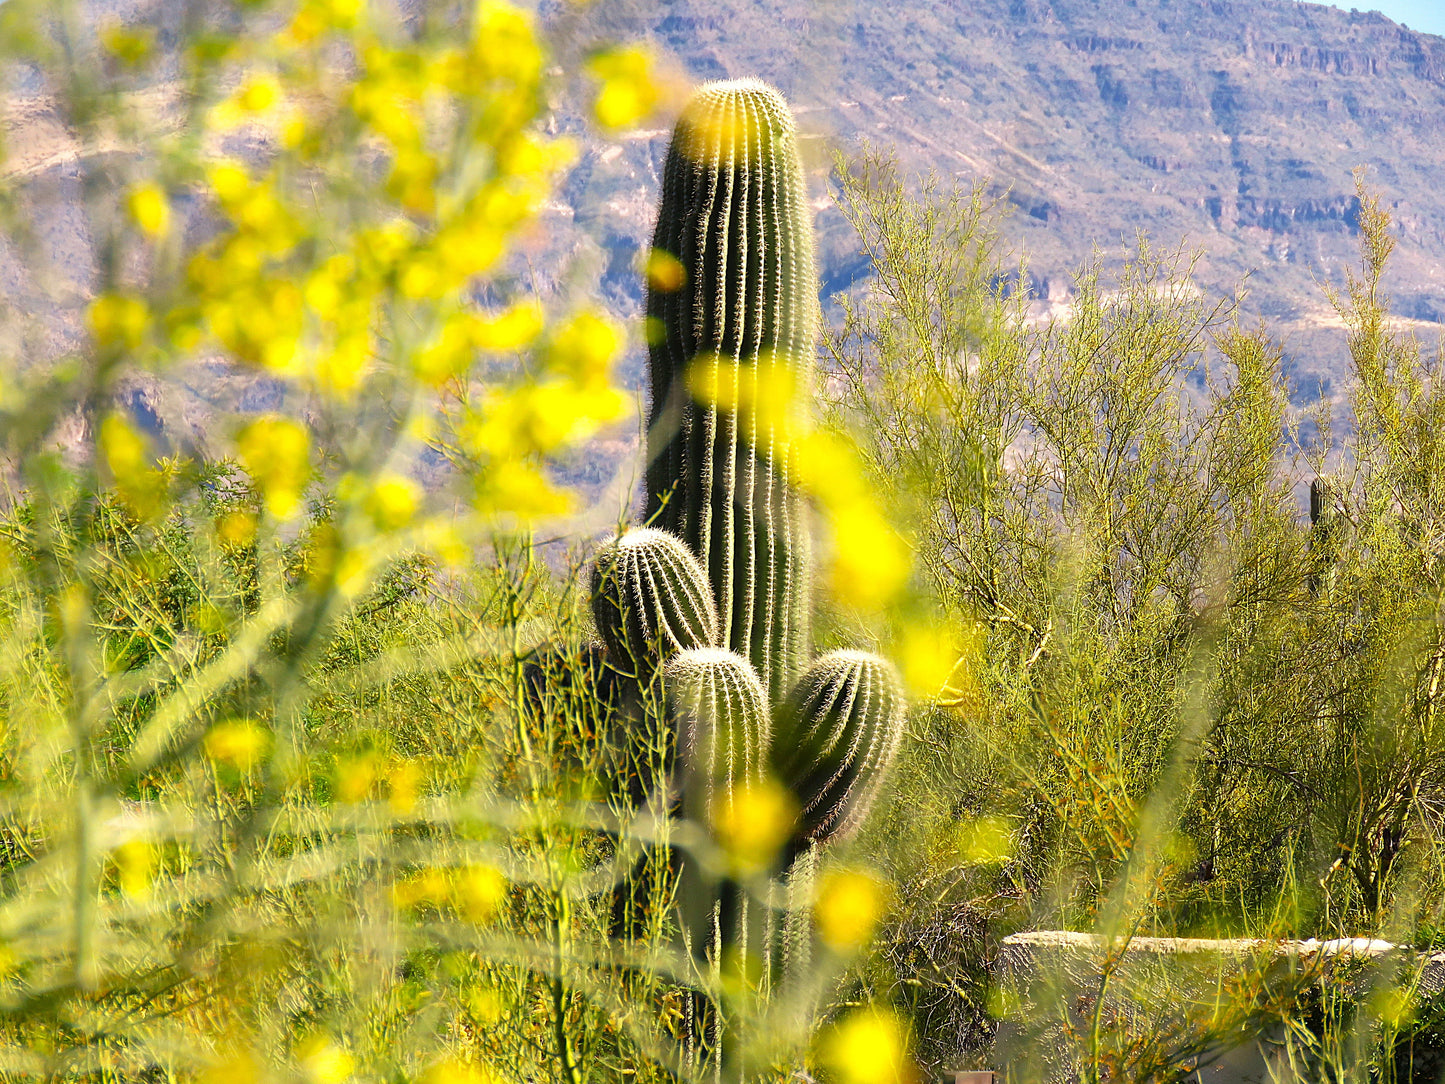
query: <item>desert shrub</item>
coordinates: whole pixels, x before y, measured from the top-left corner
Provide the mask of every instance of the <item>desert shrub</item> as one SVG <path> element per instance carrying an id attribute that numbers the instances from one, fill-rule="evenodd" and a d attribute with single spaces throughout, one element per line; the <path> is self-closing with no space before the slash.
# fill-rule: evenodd
<path id="1" fill-rule="evenodd" d="M 1033 318 L 982 187 L 949 191 L 930 180 L 912 192 L 884 156 L 839 163 L 840 205 L 861 236 L 876 277 L 842 304 L 828 344 L 836 412 L 860 434 L 873 476 L 897 490 L 938 617 L 909 619 L 946 641 L 930 707 L 916 713 L 898 818 L 873 839 L 898 887 L 901 908 L 864 985 L 911 1004 L 926 1064 L 984 1056 L 999 992 L 988 981 L 1002 936 L 1021 929 L 1097 930 L 1125 940 L 1137 935 L 1316 937 L 1377 935 L 1408 943 L 1434 918 L 1439 896 L 1438 618 L 1435 443 L 1439 439 L 1437 362 L 1391 323 L 1380 283 L 1391 244 L 1388 215 L 1362 183 L 1362 266 L 1331 299 L 1349 330 L 1355 428 L 1336 446 L 1300 448 L 1277 347 L 1265 327 L 1243 328 L 1231 303 L 1209 301 L 1192 282 L 1188 258 L 1141 247 L 1116 273 L 1084 268 L 1065 312 Z M 1076 1037 L 1098 1079 L 1174 1079 L 1199 1051 L 1153 1041 L 1145 1062 L 1124 1021 Z M 1365 1011 L 1325 1031 L 1378 1036 Z M 1297 492 L 1316 482 L 1315 522 L 1303 518 Z M 1383 1056 L 1372 1041 L 1352 1045 L 1356 1067 Z M 1279 1020 L 1304 1011 L 1285 998 Z"/>

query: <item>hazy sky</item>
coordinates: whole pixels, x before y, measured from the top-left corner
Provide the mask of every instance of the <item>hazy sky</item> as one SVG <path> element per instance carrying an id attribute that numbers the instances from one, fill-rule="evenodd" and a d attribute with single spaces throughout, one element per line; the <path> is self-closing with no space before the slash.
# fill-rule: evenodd
<path id="1" fill-rule="evenodd" d="M 1361 10 L 1379 10 L 1394 21 L 1406 24 L 1412 29 L 1437 34 L 1445 35 L 1445 0 L 1356 0 L 1346 3 L 1341 0 L 1334 0 L 1335 6 L 1347 9 L 1358 6 Z"/>

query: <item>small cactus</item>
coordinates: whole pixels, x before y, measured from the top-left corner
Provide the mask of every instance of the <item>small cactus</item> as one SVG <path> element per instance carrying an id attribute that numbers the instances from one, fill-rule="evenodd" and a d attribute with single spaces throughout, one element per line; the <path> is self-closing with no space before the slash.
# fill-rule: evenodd
<path id="1" fill-rule="evenodd" d="M 622 667 L 642 666 L 648 674 L 655 671 L 677 653 L 715 645 L 719 619 L 705 573 L 689 549 L 671 533 L 651 528 L 633 529 L 602 545 L 592 565 L 592 606 L 597 628 L 615 665 Z"/>
<path id="2" fill-rule="evenodd" d="M 667 269 L 650 275 L 647 303 L 652 394 L 648 430 L 647 516 L 691 545 L 707 570 L 718 607 L 721 645 L 747 657 L 756 669 L 772 704 L 780 700 L 807 653 L 809 609 L 809 545 L 805 509 L 793 486 L 792 434 L 807 418 L 818 317 L 812 234 L 792 115 L 780 93 L 755 79 L 704 85 L 693 95 L 678 122 L 664 167 L 662 199 L 649 264 Z"/>
<path id="3" fill-rule="evenodd" d="M 800 809 L 793 847 L 795 853 L 856 831 L 879 792 L 902 738 L 906 702 L 893 666 L 878 656 L 859 651 L 835 651 L 818 659 L 789 694 L 776 716 L 772 763 L 774 773 L 792 789 Z"/>

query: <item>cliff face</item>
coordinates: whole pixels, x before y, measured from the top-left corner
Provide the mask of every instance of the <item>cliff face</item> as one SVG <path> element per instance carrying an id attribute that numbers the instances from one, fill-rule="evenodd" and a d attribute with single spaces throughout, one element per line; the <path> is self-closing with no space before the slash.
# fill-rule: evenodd
<path id="1" fill-rule="evenodd" d="M 648 37 L 698 79 L 755 74 L 776 82 L 796 106 L 806 129 L 846 147 L 865 141 L 896 148 L 907 167 L 970 179 L 986 175 L 1017 208 L 1008 232 L 1030 255 L 1036 293 L 1062 299 L 1074 270 L 1097 248 L 1107 257 L 1121 255 L 1142 230 L 1156 247 L 1186 246 L 1205 253 L 1197 275 L 1204 289 L 1229 293 L 1249 273 L 1250 307 L 1280 329 L 1302 385 L 1330 382 L 1343 370 L 1342 346 L 1316 282 L 1337 279 L 1357 258 L 1354 170 L 1362 165 L 1397 217 L 1401 243 L 1389 280 L 1399 314 L 1424 322 L 1445 322 L 1445 39 L 1409 32 L 1380 15 L 1279 0 L 893 0 L 888 4 L 731 0 L 724 13 L 705 0 L 621 1 L 596 16 L 600 28 L 618 36 Z M 843 286 L 860 270 L 845 234 L 826 210 L 821 216 L 827 286 Z M 635 140 L 607 168 L 645 188 L 656 151 Z"/>

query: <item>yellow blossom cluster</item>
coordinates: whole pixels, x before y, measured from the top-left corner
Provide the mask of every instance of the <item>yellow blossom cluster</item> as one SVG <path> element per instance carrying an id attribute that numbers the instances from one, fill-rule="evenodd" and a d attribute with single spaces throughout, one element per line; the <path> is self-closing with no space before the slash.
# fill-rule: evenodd
<path id="1" fill-rule="evenodd" d="M 421 870 L 397 882 L 392 893 L 394 906 L 403 910 L 426 906 L 438 909 L 451 909 L 468 922 L 483 923 L 491 921 L 506 898 L 509 890 L 507 879 L 498 869 L 485 865 L 474 865 L 465 867 Z"/>
<path id="2" fill-rule="evenodd" d="M 832 546 L 827 577 L 834 596 L 846 603 L 864 609 L 879 610 L 894 600 L 905 587 L 911 571 L 911 554 L 906 540 L 888 523 L 867 483 L 860 458 L 853 444 L 834 432 L 818 430 L 795 443 L 797 482 L 816 499 L 830 530 Z"/>

